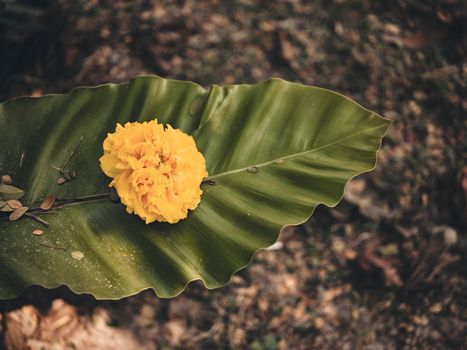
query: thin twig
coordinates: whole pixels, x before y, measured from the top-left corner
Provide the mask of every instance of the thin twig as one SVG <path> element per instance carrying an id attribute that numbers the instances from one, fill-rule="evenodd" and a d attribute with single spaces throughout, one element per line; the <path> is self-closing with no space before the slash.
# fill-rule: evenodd
<path id="1" fill-rule="evenodd" d="M 103 194 L 98 194 L 78 197 L 70 199 L 58 199 L 54 202 L 57 203 L 47 211 L 44 211 L 38 207 L 30 209 L 29 211 L 38 214 L 43 214 L 52 213 L 49 211 L 56 209 L 60 209 L 69 206 L 77 204 L 89 203 L 107 199 L 111 198 L 110 197 L 110 193 L 101 193 Z"/>
<path id="2" fill-rule="evenodd" d="M 76 202 L 89 201 L 93 200 L 109 198 L 110 196 L 110 192 L 106 192 L 108 193 L 104 193 L 92 195 L 77 197 L 70 200 L 71 201 Z"/>
<path id="3" fill-rule="evenodd" d="M 62 173 L 64 172 L 66 167 L 76 151 L 83 140 L 84 139 L 83 136 L 81 136 L 78 142 L 75 146 L 62 166 L 63 167 L 58 167 L 52 164 L 51 163 L 51 167 L 61 172 Z"/>
<path id="4" fill-rule="evenodd" d="M 52 164 L 51 163 L 51 167 L 55 169 L 55 170 L 62 171 L 62 169 L 61 168 L 56 166 Z"/>
<path id="5" fill-rule="evenodd" d="M 60 250 L 67 251 L 67 249 L 63 247 L 55 246 L 50 245 L 46 243 L 39 243 L 39 245 L 43 245 L 42 246 L 54 249 Z"/>
<path id="6" fill-rule="evenodd" d="M 107 198 L 97 198 L 97 199 L 82 201 L 76 201 L 64 203 L 58 206 L 53 207 L 53 209 L 58 209 L 56 210 L 62 209 L 66 207 L 78 205 L 88 203 L 98 202 L 100 201 L 107 200 Z"/>
<path id="7" fill-rule="evenodd" d="M 42 219 L 37 216 L 27 212 L 27 213 L 24 214 L 24 215 L 41 223 L 47 227 L 50 225 L 48 222 Z"/>
<path id="8" fill-rule="evenodd" d="M 50 209 L 51 210 L 43 211 L 43 210 L 35 212 L 35 215 L 43 215 L 54 214 L 58 214 L 59 212 L 58 210 L 54 210 Z M 30 211 L 41 209 L 39 208 L 33 208 L 35 209 L 30 209 L 29 212 L 32 212 Z"/>
<path id="9" fill-rule="evenodd" d="M 22 167 L 25 154 L 25 152 L 22 152 L 20 159 L 20 167 Z"/>
<path id="10" fill-rule="evenodd" d="M 71 199 L 58 200 L 58 205 L 51 208 L 52 209 L 58 209 L 62 208 L 66 206 L 72 205 L 80 203 L 88 203 L 111 198 L 110 197 L 110 193 L 105 193 L 101 194 L 98 194 L 79 197 L 78 197 Z"/>
<path id="11" fill-rule="evenodd" d="M 78 197 L 71 199 L 56 200 L 57 205 L 55 205 L 47 211 L 42 210 L 40 207 L 33 208 L 28 211 L 24 215 L 41 223 L 48 227 L 50 224 L 36 215 L 51 214 L 57 213 L 57 210 L 70 206 L 79 204 L 90 203 L 110 199 L 110 193 L 101 193 L 103 194 L 98 194 Z M 9 220 L 9 215 L 7 214 L 6 216 L 0 215 L 0 220 Z"/>
<path id="12" fill-rule="evenodd" d="M 84 139 L 82 135 L 79 140 L 75 147 L 69 155 L 65 162 L 64 163 L 62 167 L 62 169 L 63 171 L 66 167 L 68 163 L 76 151 L 83 140 Z"/>

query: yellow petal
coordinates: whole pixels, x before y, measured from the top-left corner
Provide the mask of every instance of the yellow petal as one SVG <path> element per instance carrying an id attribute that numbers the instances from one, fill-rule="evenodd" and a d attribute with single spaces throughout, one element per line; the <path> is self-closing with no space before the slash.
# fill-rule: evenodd
<path id="1" fill-rule="evenodd" d="M 108 135 L 103 144 L 104 154 L 100 159 L 101 168 L 106 175 L 114 179 L 110 185 L 116 188 L 123 204 L 127 206 L 127 212 L 137 214 L 148 224 L 155 221 L 174 223 L 187 217 L 189 210 L 193 210 L 198 206 L 202 192 L 200 188 L 201 181 L 207 176 L 204 157 L 197 149 L 193 138 L 177 129 L 173 129 L 169 124 L 165 127 L 155 120 L 148 122 L 128 122 L 124 126 L 117 124 L 115 132 Z"/>

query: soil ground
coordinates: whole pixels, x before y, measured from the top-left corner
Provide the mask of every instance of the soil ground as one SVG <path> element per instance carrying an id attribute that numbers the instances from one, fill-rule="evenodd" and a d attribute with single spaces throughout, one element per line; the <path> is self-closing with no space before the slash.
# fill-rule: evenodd
<path id="1" fill-rule="evenodd" d="M 8 3 L 0 16 L 0 100 L 21 95 L 67 92 L 75 86 L 124 81 L 138 74 L 156 74 L 169 78 L 192 80 L 202 85 L 253 82 L 275 77 L 333 89 L 351 97 L 394 122 L 383 144 L 376 170 L 349 182 L 344 200 L 335 208 L 319 207 L 308 223 L 283 231 L 279 243 L 257 255 L 250 266 L 236 275 L 228 286 L 208 292 L 200 283 L 192 283 L 183 294 L 173 299 L 158 299 L 150 290 L 119 301 L 96 301 L 90 296 L 76 296 L 65 288 L 50 290 L 32 287 L 15 300 L 0 302 L 0 348 L 13 349 L 395 349 L 467 349 L 467 198 L 466 132 L 467 96 L 467 4 L 461 0 L 395 0 L 391 1 L 349 0 L 281 0 L 193 1 L 19 0 Z"/>

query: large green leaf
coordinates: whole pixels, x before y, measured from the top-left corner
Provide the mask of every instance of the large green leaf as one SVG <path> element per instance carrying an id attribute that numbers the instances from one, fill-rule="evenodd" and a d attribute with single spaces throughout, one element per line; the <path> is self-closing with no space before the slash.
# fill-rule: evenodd
<path id="1" fill-rule="evenodd" d="M 0 104 L 0 173 L 11 173 L 17 186 L 26 190 L 23 202 L 32 205 L 51 193 L 61 199 L 106 192 L 109 181 L 100 170 L 98 159 L 102 153 L 102 141 L 118 122 L 157 119 L 193 135 L 200 150 L 205 156 L 210 177 L 215 180 L 216 186 L 204 184 L 201 205 L 184 220 L 174 225 L 158 223 L 147 225 L 136 216 L 127 214 L 121 205 L 105 201 L 70 206 L 45 217 L 52 224 L 41 237 L 30 234 L 39 224 L 27 218 L 14 222 L 0 220 L 0 298 L 13 298 L 29 285 L 38 284 L 49 288 L 64 284 L 77 293 L 91 293 L 97 298 L 121 298 L 152 287 L 159 296 L 170 297 L 180 293 L 189 281 L 200 279 L 211 289 L 226 283 L 234 272 L 246 266 L 256 251 L 275 242 L 282 226 L 304 222 L 320 202 L 333 207 L 341 199 L 346 181 L 356 175 L 374 168 L 377 151 L 389 122 L 342 96 L 327 90 L 274 79 L 254 85 L 213 86 L 208 92 L 196 84 L 153 77 L 138 77 L 125 84 L 109 84 L 91 88 L 79 88 L 66 95 L 52 95 L 39 98 L 19 98 Z M 68 165 L 78 173 L 76 180 L 61 186 L 57 185 L 58 172 L 51 166 L 63 163 L 81 137 L 82 143 Z M 72 251 L 80 251 L 85 255 L 81 260 L 72 258 Z M 259 172 L 247 171 L 255 165 Z"/>

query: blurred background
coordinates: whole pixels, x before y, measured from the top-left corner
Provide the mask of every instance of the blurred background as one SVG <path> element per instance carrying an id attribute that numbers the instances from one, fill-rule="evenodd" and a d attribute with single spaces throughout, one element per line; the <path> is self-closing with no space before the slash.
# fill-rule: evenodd
<path id="1" fill-rule="evenodd" d="M 352 0 L 194 0 L 190 1 L 122 0 L 0 0 L 0 101 L 16 96 L 66 92 L 77 86 L 124 81 L 139 74 L 155 74 L 168 78 L 191 80 L 205 86 L 212 84 L 253 83 L 273 77 L 329 88 L 352 97 L 361 104 L 394 121 L 381 150 L 376 170 L 349 182 L 344 199 L 336 208 L 319 207 L 308 223 L 282 231 L 279 243 L 257 255 L 250 266 L 236 275 L 228 286 L 208 292 L 199 282 L 191 283 L 184 293 L 173 299 L 158 299 L 151 290 L 119 301 L 96 301 L 90 296 L 77 296 L 65 288 L 49 290 L 33 286 L 16 299 L 0 302 L 0 349 L 428 349 L 467 349 L 467 163 L 467 115 L 467 3 L 462 0 L 394 0 L 390 1 Z"/>

